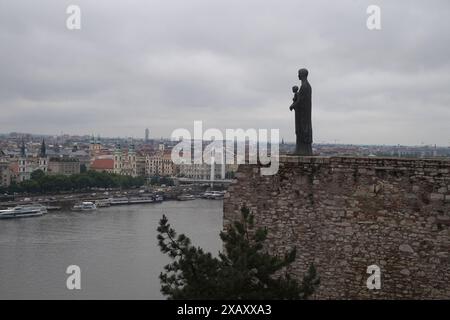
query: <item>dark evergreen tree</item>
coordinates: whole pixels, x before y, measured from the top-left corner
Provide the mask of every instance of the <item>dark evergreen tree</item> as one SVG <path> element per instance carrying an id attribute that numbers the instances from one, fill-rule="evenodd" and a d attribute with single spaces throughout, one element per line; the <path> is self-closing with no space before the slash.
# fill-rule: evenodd
<path id="1" fill-rule="evenodd" d="M 267 238 L 267 229 L 254 229 L 254 217 L 245 206 L 241 211 L 241 221 L 236 221 L 225 231 L 220 234 L 226 250 L 216 258 L 199 247 L 194 247 L 189 238 L 182 234 L 178 236 L 175 231 L 170 225 L 165 215 L 161 218 L 158 230 L 158 238 L 161 251 L 168 255 L 174 261 L 164 267 L 165 271 L 160 274 L 161 286 L 161 292 L 170 299 L 307 299 L 319 285 L 320 280 L 313 265 L 311 265 L 301 284 L 287 273 L 287 267 L 295 260 L 296 254 L 295 248 L 288 252 L 282 257 L 270 255 L 264 248 L 264 243 Z"/>
<path id="2" fill-rule="evenodd" d="M 34 180 L 38 181 L 44 177 L 45 175 L 44 171 L 43 171 L 40 169 L 33 171 L 30 176 L 32 180 Z"/>

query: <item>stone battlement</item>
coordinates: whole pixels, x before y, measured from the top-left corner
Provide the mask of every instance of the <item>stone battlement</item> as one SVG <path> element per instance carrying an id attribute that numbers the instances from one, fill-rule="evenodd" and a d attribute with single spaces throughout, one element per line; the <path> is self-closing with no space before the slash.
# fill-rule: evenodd
<path id="1" fill-rule="evenodd" d="M 269 228 L 268 251 L 283 254 L 287 248 L 297 247 L 297 258 L 290 271 L 300 279 L 310 263 L 314 262 L 321 276 L 321 285 L 315 297 L 319 299 L 374 299 L 378 298 L 401 299 L 411 298 L 416 299 L 450 298 L 450 160 L 361 157 L 318 157 L 280 156 L 280 167 L 278 173 L 272 176 L 260 176 L 259 165 L 240 165 L 234 182 L 230 186 L 224 201 L 224 227 L 239 216 L 240 207 L 245 205 L 254 212 L 257 226 Z M 369 290 L 366 285 L 368 268 L 371 264 L 381 267 L 381 290 Z"/>

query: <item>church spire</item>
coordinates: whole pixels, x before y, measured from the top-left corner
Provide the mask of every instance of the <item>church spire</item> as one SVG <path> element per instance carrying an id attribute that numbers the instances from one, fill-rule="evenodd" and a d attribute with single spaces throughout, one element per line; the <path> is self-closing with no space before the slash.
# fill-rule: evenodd
<path id="1" fill-rule="evenodd" d="M 40 157 L 45 158 L 46 156 L 46 148 L 45 141 L 43 138 L 40 151 Z"/>
<path id="2" fill-rule="evenodd" d="M 20 154 L 22 158 L 25 158 L 26 157 L 26 153 L 25 144 L 23 137 L 22 138 L 22 143 L 20 149 Z"/>

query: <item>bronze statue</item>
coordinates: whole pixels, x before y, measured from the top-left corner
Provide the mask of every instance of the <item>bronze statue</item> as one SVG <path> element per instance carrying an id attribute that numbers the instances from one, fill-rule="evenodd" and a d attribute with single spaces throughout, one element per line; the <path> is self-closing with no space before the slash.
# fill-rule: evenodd
<path id="1" fill-rule="evenodd" d="M 312 156 L 312 132 L 311 109 L 312 101 L 311 103 L 312 93 L 312 89 L 307 79 L 308 73 L 307 69 L 300 69 L 298 72 L 298 76 L 301 81 L 301 86 L 299 90 L 297 86 L 293 87 L 294 96 L 292 105 L 290 107 L 290 111 L 295 110 L 295 121 L 296 143 L 296 155 Z"/>

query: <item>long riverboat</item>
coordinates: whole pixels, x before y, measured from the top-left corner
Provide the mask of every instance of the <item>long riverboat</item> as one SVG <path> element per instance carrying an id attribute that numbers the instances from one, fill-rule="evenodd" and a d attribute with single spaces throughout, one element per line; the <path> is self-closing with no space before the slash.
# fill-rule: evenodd
<path id="1" fill-rule="evenodd" d="M 36 204 L 38 205 L 20 205 L 13 208 L 11 208 L 4 210 L 0 210 L 0 219 L 22 218 L 27 217 L 34 217 L 41 216 L 47 213 L 47 208 L 44 206 L 40 205 Z"/>

